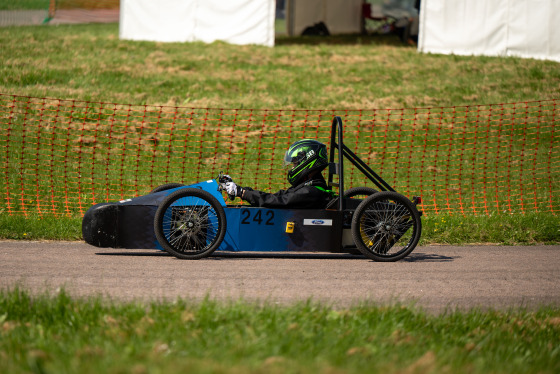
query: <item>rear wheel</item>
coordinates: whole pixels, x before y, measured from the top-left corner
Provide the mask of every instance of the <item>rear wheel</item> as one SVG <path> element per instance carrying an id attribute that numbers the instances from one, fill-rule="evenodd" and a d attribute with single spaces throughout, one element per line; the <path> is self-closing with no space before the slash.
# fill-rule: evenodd
<path id="1" fill-rule="evenodd" d="M 369 187 L 354 187 L 349 189 L 344 192 L 344 197 L 348 198 L 357 199 L 364 199 L 377 192 L 379 191 Z"/>
<path id="2" fill-rule="evenodd" d="M 404 196 L 395 192 L 386 191 L 373 194 L 360 203 L 353 215 L 351 229 L 353 239 L 358 249 L 366 256 L 376 261 L 397 261 L 405 257 L 412 252 L 418 243 L 421 233 L 421 221 L 419 212 L 411 201 Z"/>
<path id="3" fill-rule="evenodd" d="M 154 232 L 159 243 L 167 252 L 181 259 L 198 259 L 209 256 L 222 243 L 226 229 L 225 211 L 216 198 L 204 190 L 193 188 L 185 188 L 173 192 L 163 200 L 156 212 L 154 222 Z"/>
<path id="4" fill-rule="evenodd" d="M 370 196 L 378 191 L 370 187 L 360 186 L 362 187 L 354 187 L 349 189 L 344 192 L 343 196 L 347 199 L 356 200 L 356 204 Z M 345 244 L 343 248 L 345 252 L 354 255 L 362 255 L 362 251 L 358 250 L 355 244 L 351 238 L 352 243 L 351 245 Z M 338 203 L 338 199 L 333 199 L 326 208 L 336 207 Z M 348 227 L 349 222 L 346 221 L 350 219 L 350 217 L 345 218 L 345 227 Z M 347 228 L 344 230 L 348 230 Z"/>
<path id="5" fill-rule="evenodd" d="M 362 200 L 375 193 L 379 191 L 369 187 L 354 187 L 344 191 L 343 197 L 353 199 Z M 338 198 L 331 200 L 327 205 L 325 209 L 337 208 L 336 207 L 338 203 Z"/>

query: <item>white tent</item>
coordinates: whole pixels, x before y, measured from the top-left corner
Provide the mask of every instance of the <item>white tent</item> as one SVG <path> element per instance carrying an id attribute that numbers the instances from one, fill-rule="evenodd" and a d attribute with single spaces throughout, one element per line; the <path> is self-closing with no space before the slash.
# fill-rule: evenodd
<path id="1" fill-rule="evenodd" d="M 180 42 L 201 41 L 210 43 L 219 40 L 234 44 L 253 44 L 269 46 L 273 46 L 275 38 L 275 0 L 121 0 L 120 25 L 119 35 L 121 39 L 169 42 Z"/>
<path id="2" fill-rule="evenodd" d="M 469 55 L 513 56 L 560 61 L 560 0 L 421 0 L 420 20 L 419 51 L 446 54 Z"/>

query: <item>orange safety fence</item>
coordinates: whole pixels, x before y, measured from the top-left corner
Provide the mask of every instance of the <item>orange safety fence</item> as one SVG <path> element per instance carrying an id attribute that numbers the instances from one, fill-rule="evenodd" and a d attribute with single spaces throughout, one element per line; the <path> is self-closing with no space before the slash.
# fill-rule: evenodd
<path id="1" fill-rule="evenodd" d="M 15 1 L 4 1 L 0 3 L 0 27 L 49 24 L 54 25 L 65 24 L 88 23 L 118 23 L 120 19 L 120 0 L 49 0 Z"/>
<path id="2" fill-rule="evenodd" d="M 49 7 L 59 9 L 74 9 L 78 8 L 83 9 L 111 9 L 120 7 L 120 0 L 49 0 Z"/>
<path id="3" fill-rule="evenodd" d="M 290 143 L 302 138 L 312 138 L 329 144 L 332 117 L 338 115 L 343 119 L 345 144 L 399 192 L 409 197 L 422 196 L 422 210 L 427 214 L 468 214 L 481 215 L 538 212 L 557 213 L 560 209 L 560 149 L 556 132 L 560 122 L 560 100 L 552 100 L 503 104 L 424 108 L 355 110 L 305 110 L 198 108 L 122 104 L 19 96 L 0 93 L 0 213 L 14 215 L 82 215 L 92 204 L 123 199 L 148 193 L 155 186 L 170 182 L 193 183 L 214 178 L 221 171 L 230 174 L 238 184 L 272 192 L 288 186 L 282 163 L 283 156 Z M 375 186 L 347 162 L 345 172 L 345 186 Z"/>

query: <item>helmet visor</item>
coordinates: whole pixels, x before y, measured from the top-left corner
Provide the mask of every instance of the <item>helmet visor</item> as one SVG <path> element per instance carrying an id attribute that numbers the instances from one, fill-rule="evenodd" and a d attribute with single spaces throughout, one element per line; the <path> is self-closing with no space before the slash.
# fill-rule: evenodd
<path id="1" fill-rule="evenodd" d="M 293 150 L 291 154 L 289 149 L 285 154 L 283 162 L 283 166 L 286 168 L 291 169 L 296 166 L 300 164 L 302 161 L 306 159 L 306 153 L 304 150 L 300 150 L 297 152 L 293 152 Z"/>
<path id="2" fill-rule="evenodd" d="M 288 151 L 286 151 L 283 161 L 283 168 L 287 169 L 291 169 L 295 166 L 292 162 L 293 158 L 292 157 L 289 153 L 289 149 Z"/>

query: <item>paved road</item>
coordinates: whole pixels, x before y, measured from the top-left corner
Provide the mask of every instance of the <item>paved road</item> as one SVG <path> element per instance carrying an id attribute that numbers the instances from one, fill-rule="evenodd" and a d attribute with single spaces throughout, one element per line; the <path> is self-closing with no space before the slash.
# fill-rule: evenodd
<path id="1" fill-rule="evenodd" d="M 64 286 L 71 294 L 80 296 L 101 294 L 117 299 L 174 299 L 178 297 L 200 299 L 208 295 L 213 298 L 257 300 L 273 303 L 287 303 L 310 299 L 324 301 L 338 307 L 364 302 L 389 303 L 397 301 L 416 304 L 427 310 L 436 312 L 451 308 L 505 308 L 523 306 L 533 308 L 542 305 L 560 305 L 560 246 L 527 246 L 511 247 L 489 246 L 433 246 L 419 247 L 405 260 L 395 263 L 377 263 L 360 256 L 333 254 L 223 254 L 197 261 L 182 261 L 158 251 L 102 249 L 89 246 L 80 242 L 38 242 L 0 241 L 0 288 L 9 288 L 17 284 L 24 285 L 34 291 L 51 290 Z"/>

